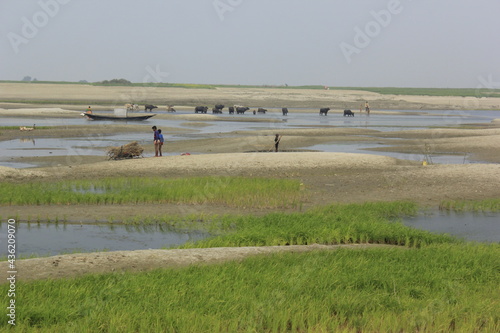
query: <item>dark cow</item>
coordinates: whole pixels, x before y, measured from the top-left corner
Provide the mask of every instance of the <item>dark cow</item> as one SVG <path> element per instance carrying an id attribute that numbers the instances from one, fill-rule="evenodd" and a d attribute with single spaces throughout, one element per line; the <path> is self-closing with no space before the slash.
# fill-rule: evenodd
<path id="1" fill-rule="evenodd" d="M 232 106 L 228 108 L 229 114 L 234 114 L 235 111 L 234 106 L 233 108 Z"/>
<path id="2" fill-rule="evenodd" d="M 282 112 L 283 116 L 287 116 L 288 113 L 288 109 L 286 108 L 282 108 Z"/>
<path id="3" fill-rule="evenodd" d="M 207 113 L 208 109 L 208 107 L 204 106 L 198 106 L 196 107 L 195 108 L 195 113 Z"/>
<path id="4" fill-rule="evenodd" d="M 330 109 L 331 108 L 321 108 L 319 114 L 322 115 L 327 116 L 327 114 Z"/>
<path id="5" fill-rule="evenodd" d="M 225 106 L 221 104 L 217 104 L 213 109 L 212 107 L 212 112 L 215 114 L 222 114 L 222 110 L 224 107 Z"/>
<path id="6" fill-rule="evenodd" d="M 244 114 L 246 110 L 247 111 L 250 109 L 247 107 L 237 107 L 236 109 L 236 113 L 239 114 Z"/>
<path id="7" fill-rule="evenodd" d="M 153 105 L 145 105 L 145 111 L 148 111 L 149 109 L 149 112 L 152 112 L 153 109 L 158 108 L 157 106 Z"/>
<path id="8" fill-rule="evenodd" d="M 260 113 L 261 113 L 265 114 L 267 111 L 267 109 L 262 108 L 258 108 L 257 112 Z"/>
<path id="9" fill-rule="evenodd" d="M 350 116 L 354 117 L 354 113 L 350 110 L 344 110 L 343 116 Z"/>

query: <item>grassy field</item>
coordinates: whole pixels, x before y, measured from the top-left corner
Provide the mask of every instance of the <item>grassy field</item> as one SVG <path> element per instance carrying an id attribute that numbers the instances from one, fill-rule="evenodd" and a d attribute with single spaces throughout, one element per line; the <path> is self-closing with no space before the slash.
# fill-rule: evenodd
<path id="1" fill-rule="evenodd" d="M 279 208 L 298 207 L 304 195 L 299 180 L 283 180 L 259 178 L 229 177 L 200 177 L 173 179 L 154 177 L 121 177 L 91 180 L 57 181 L 59 182 L 43 181 L 24 183 L 14 183 L 4 182 L 0 183 L 0 205 L 40 205 L 63 204 L 86 204 L 99 205 L 103 204 L 150 203 L 218 204 L 233 207 L 256 207 Z"/>
<path id="2" fill-rule="evenodd" d="M 415 204 L 407 202 L 393 202 L 389 203 L 336 205 L 314 209 L 304 213 L 273 213 L 258 217 L 251 216 L 228 217 L 210 220 L 217 226 L 211 229 L 221 234 L 219 236 L 183 245 L 182 248 L 234 247 L 245 246 L 285 245 L 372 243 L 401 245 L 411 247 L 419 247 L 426 244 L 435 243 L 445 243 L 454 242 L 451 237 L 444 235 L 438 235 L 404 226 L 396 218 L 415 214 L 418 208 Z"/>
<path id="3" fill-rule="evenodd" d="M 268 255 L 222 264 L 171 269 L 160 269 L 145 273 L 125 273 L 92 275 L 71 279 L 16 282 L 16 331 L 23 332 L 292 332 L 494 332 L 500 331 L 500 244 L 467 243 L 446 235 L 435 234 L 407 227 L 398 221 L 400 217 L 417 214 L 419 207 L 411 202 L 374 203 L 334 205 L 293 213 L 273 213 L 262 216 L 208 216 L 202 220 L 196 217 L 198 226 L 209 230 L 214 236 L 196 243 L 186 244 L 183 248 L 270 245 L 375 243 L 396 245 L 390 248 L 349 249 Z M 49 182 L 36 182 L 25 184 L 0 182 L 0 203 L 30 205 L 70 204 L 74 203 L 96 205 L 123 203 L 208 202 L 226 205 L 251 205 L 271 207 L 298 206 L 304 197 L 302 186 L 298 181 L 232 177 L 200 177 L 175 179 L 153 178 L 118 178 Z M 497 211 L 500 200 L 486 200 L 479 202 L 445 201 L 441 203 L 442 209 Z M 162 217 L 150 223 L 174 224 L 185 217 Z M 10 285 L 2 284 L 0 290 L 6 300 Z M 9 330 L 9 325 L 6 319 L 0 323 L 0 331 Z"/>
<path id="4" fill-rule="evenodd" d="M 497 332 L 500 328 L 500 316 L 498 310 L 500 302 L 500 277 L 499 270 L 500 246 L 479 244 L 440 244 L 417 249 L 395 248 L 391 249 L 345 250 L 299 254 L 280 254 L 217 265 L 153 271 L 148 273 L 97 275 L 68 280 L 51 280 L 17 284 L 17 320 L 16 331 L 24 332 L 212 332 Z M 3 320 L 0 327 L 7 329 L 7 321 Z M 7 287 L 3 285 L 0 290 L 5 296 Z"/>

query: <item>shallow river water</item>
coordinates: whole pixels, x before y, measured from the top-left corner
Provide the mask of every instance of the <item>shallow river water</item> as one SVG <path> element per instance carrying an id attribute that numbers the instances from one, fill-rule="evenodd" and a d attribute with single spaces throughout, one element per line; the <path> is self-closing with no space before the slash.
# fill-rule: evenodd
<path id="1" fill-rule="evenodd" d="M 332 113 L 325 117 L 314 113 L 303 112 L 299 109 L 291 109 L 287 117 L 273 110 L 264 115 L 243 114 L 245 115 L 217 115 L 217 120 L 196 121 L 206 123 L 204 127 L 191 127 L 187 119 L 175 119 L 175 115 L 193 114 L 190 112 L 177 112 L 172 119 L 151 119 L 141 122 L 127 122 L 133 124 L 155 125 L 159 127 L 177 127 L 193 130 L 190 134 L 173 134 L 164 133 L 166 141 L 186 140 L 209 137 L 215 134 L 237 131 L 270 129 L 278 131 L 282 129 L 297 128 L 336 127 L 363 128 L 381 131 L 391 131 L 428 128 L 435 126 L 455 126 L 463 124 L 487 123 L 496 118 L 500 118 L 500 111 L 426 111 L 422 110 L 393 112 L 395 114 L 379 114 L 373 113 L 369 116 L 357 113 L 355 117 L 344 117 L 340 114 Z M 135 140 L 142 144 L 149 144 L 151 140 L 151 133 L 118 134 L 107 136 L 96 136 L 69 138 L 33 138 L 27 131 L 21 139 L 0 141 L 0 165 L 18 168 L 33 167 L 33 164 L 10 161 L 14 158 L 24 156 L 63 156 L 88 155 L 105 156 L 106 147 L 123 145 Z M 24 118 L 6 117 L 0 118 L 0 126 L 30 126 L 34 124 L 41 126 L 87 125 L 96 126 L 113 124 L 113 121 L 89 121 L 79 116 L 74 118 Z M 297 148 L 317 151 L 374 154 L 412 160 L 423 159 L 421 155 L 371 151 L 365 149 L 381 146 L 375 143 L 346 143 L 324 144 Z M 440 155 L 432 157 L 433 163 L 444 163 L 453 164 L 470 163 L 464 155 Z M 257 118 L 267 120 L 267 122 L 250 121 Z M 99 114 L 106 111 L 94 111 Z M 164 155 L 169 155 L 168 148 Z"/>
<path id="2" fill-rule="evenodd" d="M 181 231 L 155 225 L 81 224 L 57 224 L 17 223 L 16 228 L 16 255 L 23 257 L 34 255 L 41 256 L 80 252 L 134 250 L 167 248 L 181 245 L 189 241 L 195 241 L 207 237 L 205 233 L 193 231 Z M 7 256 L 7 223 L 3 223 L 0 227 L 0 256 Z"/>
<path id="3" fill-rule="evenodd" d="M 462 213 L 436 211 L 438 212 L 422 213 L 415 217 L 404 218 L 403 223 L 408 226 L 418 229 L 426 230 L 435 233 L 445 233 L 468 241 L 489 242 L 500 242 L 500 214 L 496 213 L 474 213 L 470 212 Z"/>

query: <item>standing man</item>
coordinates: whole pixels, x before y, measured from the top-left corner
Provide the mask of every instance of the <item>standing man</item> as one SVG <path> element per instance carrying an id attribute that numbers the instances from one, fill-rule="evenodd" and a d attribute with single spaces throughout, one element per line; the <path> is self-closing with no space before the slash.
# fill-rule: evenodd
<path id="1" fill-rule="evenodd" d="M 365 110 L 368 115 L 370 112 L 370 108 L 368 103 L 366 100 L 365 105 Z"/>
<path id="2" fill-rule="evenodd" d="M 275 144 L 275 152 L 278 152 L 278 147 L 282 136 L 278 134 L 277 133 L 274 140 Z"/>
<path id="3" fill-rule="evenodd" d="M 159 156 L 159 152 L 160 138 L 159 133 L 156 126 L 153 126 L 152 129 L 154 132 L 154 139 L 155 153 L 155 157 L 157 157 Z"/>

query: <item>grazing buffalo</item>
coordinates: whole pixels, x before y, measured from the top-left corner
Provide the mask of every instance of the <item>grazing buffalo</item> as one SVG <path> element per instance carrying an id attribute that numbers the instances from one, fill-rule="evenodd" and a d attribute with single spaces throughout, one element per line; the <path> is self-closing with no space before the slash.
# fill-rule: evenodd
<path id="1" fill-rule="evenodd" d="M 213 109 L 212 107 L 212 112 L 215 114 L 222 114 L 222 110 L 224 107 L 225 106 L 221 104 L 217 104 Z"/>
<path id="2" fill-rule="evenodd" d="M 246 110 L 247 111 L 250 109 L 247 107 L 240 107 L 242 106 L 236 108 L 236 113 L 239 114 L 244 114 Z"/>
<path id="3" fill-rule="evenodd" d="M 282 112 L 283 116 L 287 116 L 288 113 L 288 109 L 286 108 L 282 108 Z"/>
<path id="4" fill-rule="evenodd" d="M 172 105 L 167 105 L 166 109 L 168 113 L 169 112 L 176 112 L 176 111 L 173 107 Z"/>
<path id="5" fill-rule="evenodd" d="M 350 116 L 354 117 L 354 113 L 350 110 L 344 110 L 343 116 Z"/>
<path id="6" fill-rule="evenodd" d="M 228 107 L 229 114 L 234 114 L 235 110 L 235 108 L 231 106 L 232 107 Z"/>
<path id="7" fill-rule="evenodd" d="M 261 113 L 265 114 L 267 111 L 267 109 L 262 108 L 258 108 L 257 112 L 260 113 Z"/>
<path id="8" fill-rule="evenodd" d="M 153 105 L 145 105 L 145 111 L 147 111 L 149 110 L 151 113 L 153 109 L 158 108 L 157 106 Z"/>
<path id="9" fill-rule="evenodd" d="M 195 108 L 195 113 L 207 113 L 208 109 L 208 107 L 204 106 L 198 106 L 196 107 Z"/>
<path id="10" fill-rule="evenodd" d="M 330 109 L 331 108 L 321 108 L 319 114 L 322 115 L 327 116 L 327 114 Z"/>

